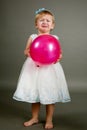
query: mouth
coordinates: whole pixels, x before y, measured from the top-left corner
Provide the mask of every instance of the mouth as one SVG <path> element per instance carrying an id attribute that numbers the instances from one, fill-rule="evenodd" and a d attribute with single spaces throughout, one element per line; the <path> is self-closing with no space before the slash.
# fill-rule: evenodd
<path id="1" fill-rule="evenodd" d="M 48 28 L 48 26 L 41 26 L 44 28 Z"/>

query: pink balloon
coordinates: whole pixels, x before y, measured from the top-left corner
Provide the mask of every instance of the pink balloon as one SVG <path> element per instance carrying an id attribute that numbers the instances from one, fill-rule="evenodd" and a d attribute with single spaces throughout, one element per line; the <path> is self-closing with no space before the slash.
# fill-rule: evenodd
<path id="1" fill-rule="evenodd" d="M 30 47 L 30 55 L 32 59 L 37 63 L 35 64 L 41 65 L 45 65 L 53 63 L 57 61 L 57 60 L 60 56 L 61 49 L 59 41 L 53 36 L 51 35 L 41 35 L 37 37 L 32 43 Z"/>

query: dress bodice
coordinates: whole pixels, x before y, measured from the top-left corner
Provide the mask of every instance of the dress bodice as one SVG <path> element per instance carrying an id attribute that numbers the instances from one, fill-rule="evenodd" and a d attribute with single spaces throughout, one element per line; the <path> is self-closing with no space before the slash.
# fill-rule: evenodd
<path id="1" fill-rule="evenodd" d="M 37 34 L 33 34 L 31 35 L 32 41 L 37 37 L 39 36 Z M 51 35 L 53 36 L 57 39 L 59 40 L 59 37 L 55 35 Z"/>

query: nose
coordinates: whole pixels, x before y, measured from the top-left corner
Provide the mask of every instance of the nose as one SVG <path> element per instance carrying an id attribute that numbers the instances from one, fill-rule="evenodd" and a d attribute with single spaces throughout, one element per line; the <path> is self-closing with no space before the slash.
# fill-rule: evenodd
<path id="1" fill-rule="evenodd" d="M 45 20 L 44 19 L 43 24 L 46 24 L 48 22 Z"/>

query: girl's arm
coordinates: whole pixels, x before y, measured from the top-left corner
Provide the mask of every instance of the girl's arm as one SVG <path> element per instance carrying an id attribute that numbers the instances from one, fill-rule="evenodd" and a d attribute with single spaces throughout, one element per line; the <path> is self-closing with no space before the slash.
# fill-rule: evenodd
<path id="1" fill-rule="evenodd" d="M 29 37 L 25 48 L 24 53 L 26 56 L 30 56 L 29 49 L 32 42 L 32 38 L 30 37 Z"/>
<path id="2" fill-rule="evenodd" d="M 61 60 L 62 58 L 62 50 L 61 50 L 59 58 L 57 60 L 54 64 L 55 64 Z"/>
<path id="3" fill-rule="evenodd" d="M 54 64 L 58 62 L 62 59 L 62 48 L 60 54 L 60 55 L 56 62 Z M 53 35 L 58 41 L 59 39 L 59 37 L 55 35 Z"/>
<path id="4" fill-rule="evenodd" d="M 59 62 L 62 58 L 62 50 L 59 57 L 60 58 L 56 61 Z"/>
<path id="5" fill-rule="evenodd" d="M 62 49 L 59 57 L 56 62 L 59 62 L 62 58 Z"/>

